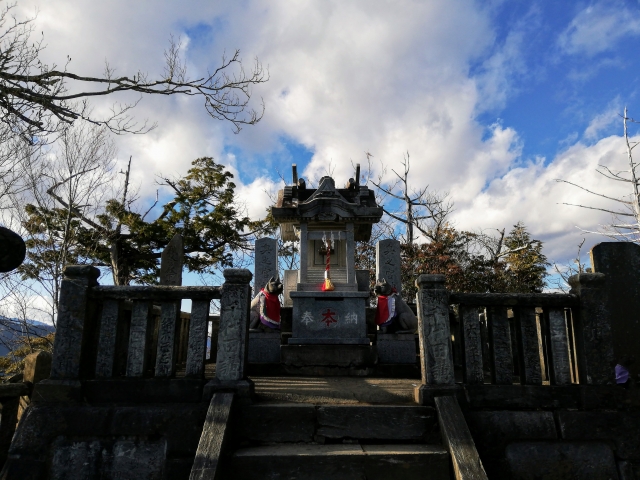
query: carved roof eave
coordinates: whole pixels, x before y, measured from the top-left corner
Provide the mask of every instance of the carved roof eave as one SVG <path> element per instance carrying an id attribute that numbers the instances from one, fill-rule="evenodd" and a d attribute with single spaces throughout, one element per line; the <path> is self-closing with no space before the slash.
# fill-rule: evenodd
<path id="1" fill-rule="evenodd" d="M 291 207 L 286 207 L 280 208 L 276 207 L 272 207 L 272 215 L 278 223 L 291 223 L 298 224 L 303 221 L 311 221 L 315 220 L 343 222 L 347 223 L 351 222 L 356 223 L 369 223 L 371 224 L 379 222 L 382 216 L 383 212 L 381 207 L 370 207 L 360 208 L 356 214 L 339 209 L 332 209 L 328 211 L 322 208 L 317 208 L 307 209 L 301 212 L 299 208 Z M 330 214 L 334 217 L 329 218 Z"/>

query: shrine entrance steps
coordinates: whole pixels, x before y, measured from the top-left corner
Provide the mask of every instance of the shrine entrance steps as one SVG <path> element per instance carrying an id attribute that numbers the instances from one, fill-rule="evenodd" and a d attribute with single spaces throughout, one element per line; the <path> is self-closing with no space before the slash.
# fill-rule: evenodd
<path id="1" fill-rule="evenodd" d="M 302 479 L 306 480 L 325 479 L 365 479 L 369 480 L 401 478 L 405 480 L 420 479 L 449 480 L 449 454 L 442 446 L 438 426 L 437 415 L 434 408 L 412 405 L 393 405 L 274 403 L 267 402 L 250 405 L 238 405 L 230 420 L 228 455 L 220 464 L 220 471 L 216 478 L 244 480 L 263 479 Z"/>
<path id="2" fill-rule="evenodd" d="M 302 479 L 307 480 L 334 479 L 338 480 L 417 479 L 447 480 L 451 478 L 451 459 L 440 431 L 438 412 L 434 406 L 421 406 L 414 403 L 413 392 L 419 380 L 408 378 L 310 377 L 253 376 L 254 394 L 249 398 L 226 393 L 215 394 L 210 404 L 191 473 L 191 480 L 219 479 L 254 480 Z"/>

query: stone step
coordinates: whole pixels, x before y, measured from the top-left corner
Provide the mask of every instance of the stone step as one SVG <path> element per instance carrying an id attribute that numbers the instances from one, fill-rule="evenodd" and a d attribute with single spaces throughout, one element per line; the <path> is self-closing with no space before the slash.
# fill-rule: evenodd
<path id="1" fill-rule="evenodd" d="M 320 440 L 329 439 L 335 440 L 354 439 L 363 442 L 406 442 L 435 443 L 440 442 L 435 408 L 409 405 L 322 405 L 286 403 L 284 404 L 260 404 L 241 406 L 241 412 L 236 417 L 234 428 L 235 443 L 309 443 Z"/>
<path id="2" fill-rule="evenodd" d="M 325 270 L 309 269 L 307 272 L 307 282 L 312 283 L 319 283 L 324 281 L 325 275 Z M 331 279 L 333 283 L 347 283 L 347 273 L 346 269 L 331 269 L 330 274 Z"/>
<path id="3" fill-rule="evenodd" d="M 224 470 L 229 473 L 221 478 L 233 478 L 237 480 L 279 479 L 302 480 L 330 479 L 335 480 L 386 480 L 395 478 L 405 480 L 449 480 L 449 454 L 441 446 L 425 445 L 364 445 L 352 444 L 318 445 L 281 444 L 267 446 L 238 449 L 231 456 Z"/>

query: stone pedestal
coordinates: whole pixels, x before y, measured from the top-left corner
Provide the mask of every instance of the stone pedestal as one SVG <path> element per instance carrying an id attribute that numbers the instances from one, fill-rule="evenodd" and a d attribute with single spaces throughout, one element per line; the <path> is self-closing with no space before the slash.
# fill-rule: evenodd
<path id="1" fill-rule="evenodd" d="M 301 292 L 297 291 L 290 293 L 293 303 L 292 337 L 288 340 L 288 344 L 354 344 L 369 345 L 370 341 L 367 336 L 365 303 L 369 296 L 369 292 Z"/>
<path id="2" fill-rule="evenodd" d="M 281 336 L 281 332 L 249 332 L 249 346 L 248 363 L 265 364 L 280 364 L 280 356 Z"/>
<path id="3" fill-rule="evenodd" d="M 378 363 L 383 364 L 416 364 L 416 346 L 414 334 L 384 334 L 378 333 L 377 338 Z"/>

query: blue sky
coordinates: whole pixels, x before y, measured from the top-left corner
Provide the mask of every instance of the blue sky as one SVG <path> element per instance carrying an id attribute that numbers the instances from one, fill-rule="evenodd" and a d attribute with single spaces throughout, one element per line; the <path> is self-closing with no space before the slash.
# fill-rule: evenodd
<path id="1" fill-rule="evenodd" d="M 394 0 L 196 1 L 181 3 L 162 0 L 91 2 L 72 0 L 41 2 L 22 0 L 18 8 L 27 15 L 39 8 L 36 31 L 44 31 L 47 61 L 60 63 L 69 54 L 73 59 L 70 70 L 85 74 L 101 74 L 105 59 L 121 73 L 147 72 L 152 76 L 162 71 L 163 52 L 170 34 L 181 37 L 189 71 L 193 77 L 217 65 L 223 52 L 239 48 L 248 67 L 255 56 L 270 70 L 270 81 L 254 89 L 254 100 L 263 99 L 266 109 L 262 122 L 234 136 L 230 125 L 208 118 L 197 98 L 145 98 L 136 109 L 136 116 L 158 121 L 158 128 L 147 135 L 117 137 L 119 163 L 133 156 L 133 178 L 140 190 L 142 211 L 155 195 L 154 175 L 179 175 L 186 172 L 192 159 L 208 154 L 227 166 L 237 176 L 238 194 L 251 216 L 263 216 L 270 195 L 282 186 L 279 175 L 290 177 L 290 163 L 297 163 L 300 174 L 312 180 L 332 170 L 339 184 L 352 176 L 352 162 L 366 163 L 365 151 L 372 154 L 374 174 L 397 167 L 407 151 L 412 155 L 411 186 L 449 192 L 456 208 L 450 220 L 459 228 L 475 230 L 508 228 L 523 220 L 534 237 L 543 240 L 548 258 L 563 263 L 574 256 L 579 242 L 586 237 L 585 250 L 604 238 L 585 233 L 611 221 L 606 214 L 564 206 L 563 202 L 605 207 L 605 203 L 555 179 L 566 179 L 617 198 L 629 193 L 622 187 L 607 182 L 594 171 L 599 163 L 624 168 L 625 155 L 620 114 L 626 104 L 632 116 L 640 117 L 639 66 L 635 59 L 640 43 L 640 5 L 637 0 L 549 1 Z M 109 98 L 95 101 L 96 112 L 109 107 Z"/>

